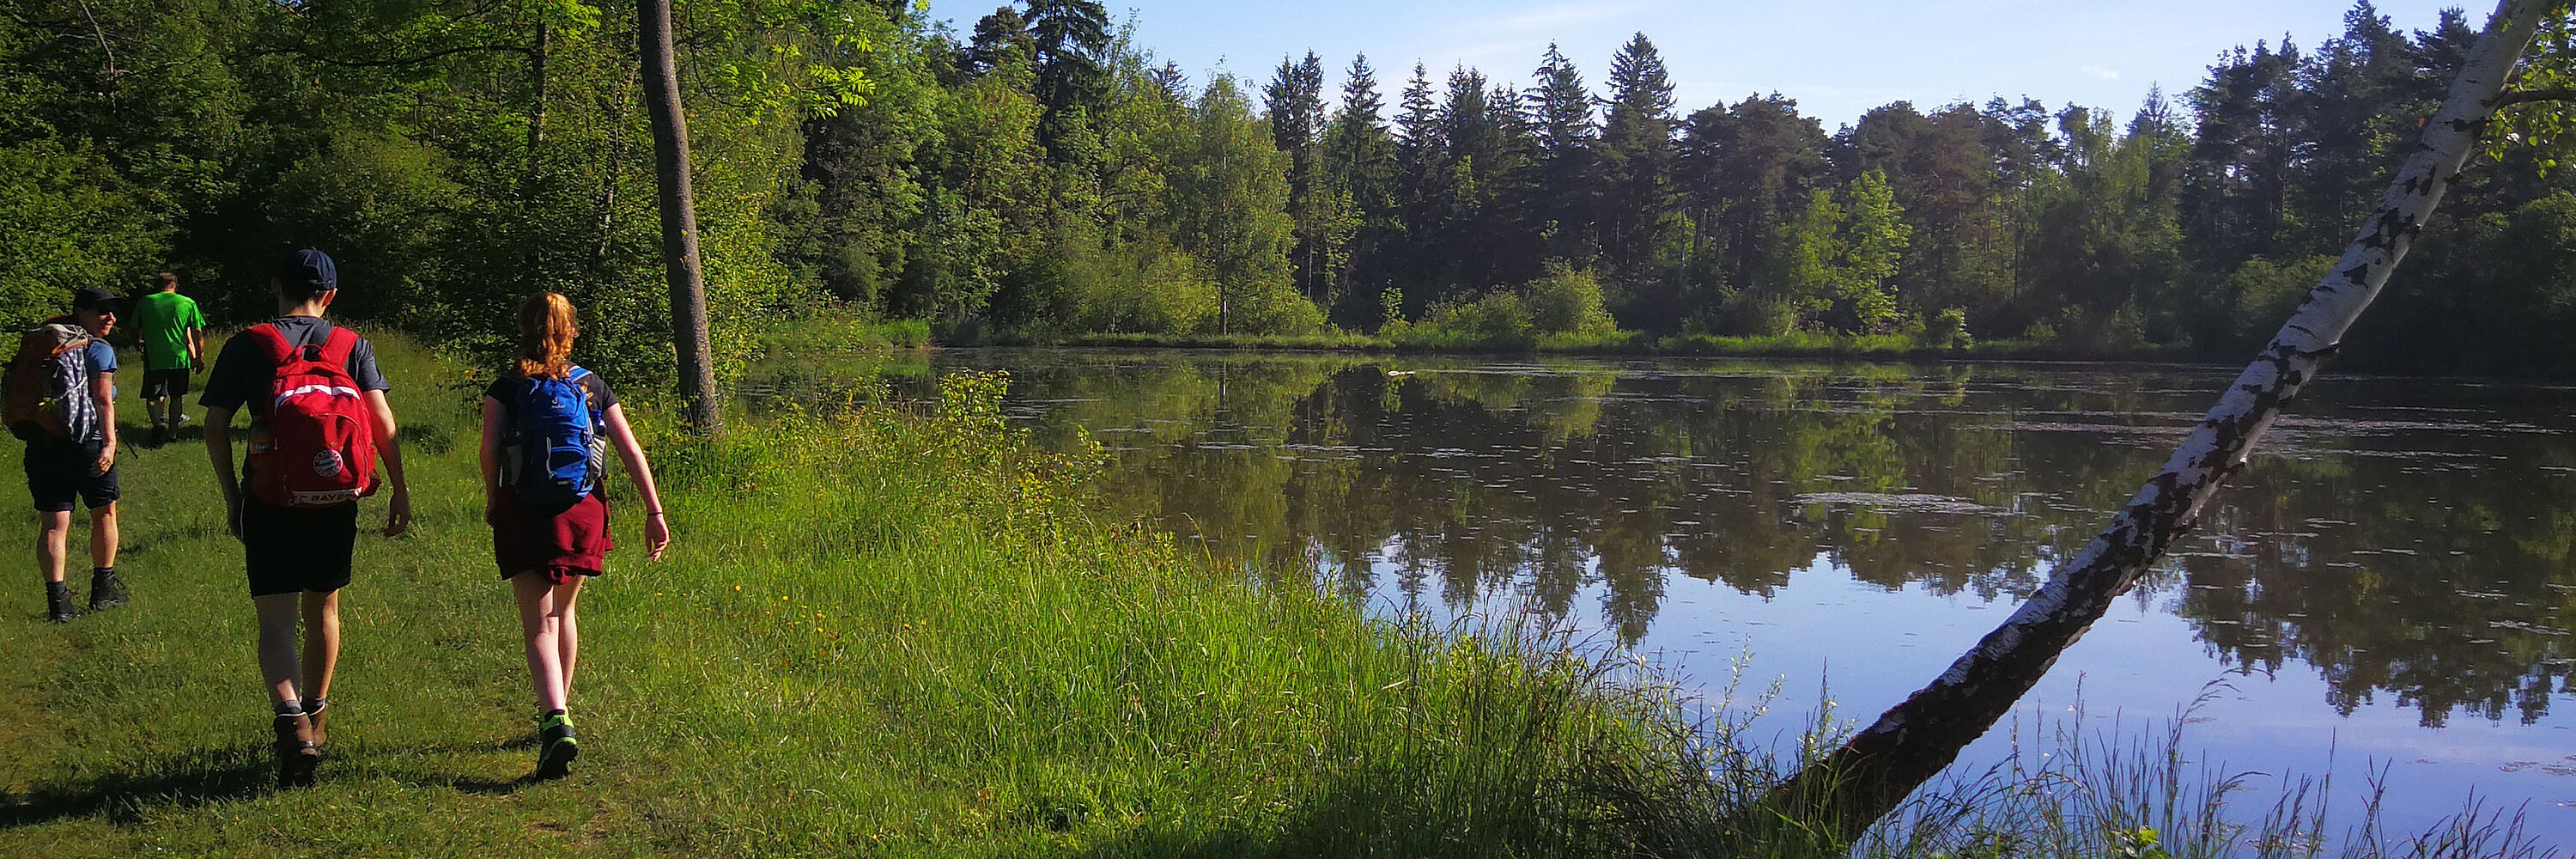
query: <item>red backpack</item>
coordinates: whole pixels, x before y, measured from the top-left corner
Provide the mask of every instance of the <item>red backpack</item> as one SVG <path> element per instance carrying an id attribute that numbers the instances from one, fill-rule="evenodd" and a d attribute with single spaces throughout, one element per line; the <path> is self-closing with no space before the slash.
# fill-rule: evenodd
<path id="1" fill-rule="evenodd" d="M 376 451 L 371 413 L 345 366 L 360 337 L 349 329 L 333 327 L 322 346 L 292 346 L 278 326 L 263 323 L 244 330 L 274 363 L 273 397 L 259 432 L 254 433 L 249 446 L 251 491 L 263 502 L 274 506 L 321 507 L 350 502 L 376 491 Z"/>

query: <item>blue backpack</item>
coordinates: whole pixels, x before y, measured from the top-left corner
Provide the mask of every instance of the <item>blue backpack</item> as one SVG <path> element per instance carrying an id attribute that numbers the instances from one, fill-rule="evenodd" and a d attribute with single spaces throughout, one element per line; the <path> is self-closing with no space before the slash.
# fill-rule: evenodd
<path id="1" fill-rule="evenodd" d="M 599 482 L 604 467 L 604 445 L 600 434 L 601 416 L 590 408 L 587 393 L 580 383 L 590 372 L 575 366 L 562 378 L 521 378 L 514 409 L 516 420 L 505 453 L 505 475 L 514 485 L 520 501 L 533 510 L 550 513 L 562 512 L 589 495 Z"/>

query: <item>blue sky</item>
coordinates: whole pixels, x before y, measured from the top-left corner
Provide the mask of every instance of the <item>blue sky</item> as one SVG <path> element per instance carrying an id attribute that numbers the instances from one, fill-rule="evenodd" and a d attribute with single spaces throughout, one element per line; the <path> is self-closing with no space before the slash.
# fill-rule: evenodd
<path id="1" fill-rule="evenodd" d="M 1327 88 L 1338 88 L 1353 53 L 1366 52 L 1391 102 L 1417 58 L 1430 67 L 1435 83 L 1459 62 L 1525 85 L 1549 41 L 1556 41 L 1598 93 L 1613 52 L 1635 32 L 1646 32 L 1671 67 L 1680 113 L 1773 90 L 1790 97 L 1830 130 L 1874 106 L 1902 99 L 1924 106 L 2029 95 L 2055 108 L 2070 102 L 2113 110 L 2124 120 L 2154 83 L 2175 95 L 2196 85 L 2220 50 L 2288 35 L 2305 48 L 2339 33 L 2351 0 L 2027 0 L 1713 2 L 1684 0 L 1305 0 L 1301 2 L 1211 2 L 1204 0 L 1104 0 L 1115 20 L 1134 14 L 1139 43 L 1205 81 L 1215 68 L 1265 82 L 1284 54 L 1318 53 L 1328 69 Z M 2383 0 L 2376 6 L 2400 30 L 2429 29 L 2450 2 Z M 952 20 L 961 35 L 1001 0 L 930 0 L 931 18 Z M 2470 12 L 2472 25 L 2483 23 L 2487 5 Z"/>

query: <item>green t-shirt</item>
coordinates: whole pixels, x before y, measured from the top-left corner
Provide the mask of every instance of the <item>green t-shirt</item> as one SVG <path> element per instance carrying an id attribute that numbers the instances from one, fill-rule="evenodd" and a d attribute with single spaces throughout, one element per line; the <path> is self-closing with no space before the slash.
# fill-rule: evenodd
<path id="1" fill-rule="evenodd" d="M 179 369 L 189 367 L 187 331 L 205 328 L 205 322 L 194 299 L 174 292 L 154 292 L 134 300 L 135 309 L 133 324 L 137 339 L 145 353 L 145 366 L 150 369 Z"/>

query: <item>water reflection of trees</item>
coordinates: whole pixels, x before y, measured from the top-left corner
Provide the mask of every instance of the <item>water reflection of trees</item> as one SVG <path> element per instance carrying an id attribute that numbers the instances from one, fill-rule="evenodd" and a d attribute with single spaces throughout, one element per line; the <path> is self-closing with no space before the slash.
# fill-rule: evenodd
<path id="1" fill-rule="evenodd" d="M 1552 617 L 1574 613 L 1585 588 L 1598 585 L 1601 615 L 1623 641 L 1636 642 L 1659 610 L 1667 576 L 1678 572 L 1766 597 L 1821 560 L 1877 587 L 2010 600 L 2034 589 L 2050 561 L 2078 547 L 2153 467 L 2210 382 L 2155 374 L 2067 374 L 1954 367 L 1791 372 L 1766 364 L 1732 374 L 1574 363 L 1503 367 L 1407 361 L 1407 376 L 1341 357 L 1138 359 L 1101 355 L 1018 367 L 1020 396 L 1045 400 L 1043 431 L 1091 427 L 1122 461 L 1104 481 L 1104 494 L 1129 512 L 1162 521 L 1243 562 L 1314 573 L 1347 593 L 1455 605 L 1505 593 Z M 2294 658 L 2322 671 L 2341 712 L 2388 693 L 2435 725 L 2456 710 L 2533 721 L 2572 681 L 2565 639 L 2576 497 L 2576 453 L 2551 436 L 2340 438 L 2326 426 L 2297 437 L 2293 456 L 2260 458 L 2150 587 L 2240 671 L 2272 673 Z"/>

